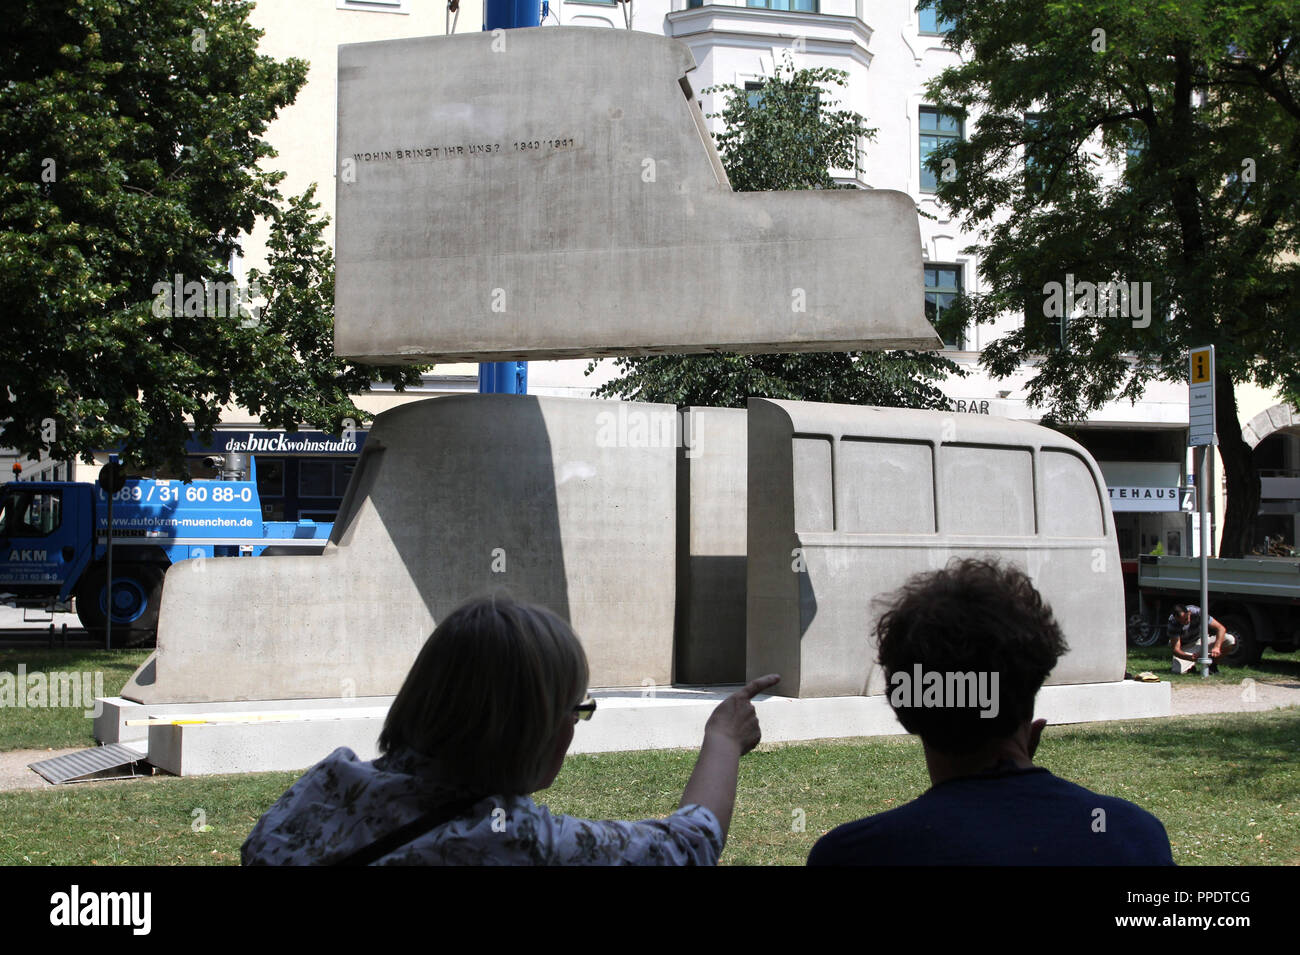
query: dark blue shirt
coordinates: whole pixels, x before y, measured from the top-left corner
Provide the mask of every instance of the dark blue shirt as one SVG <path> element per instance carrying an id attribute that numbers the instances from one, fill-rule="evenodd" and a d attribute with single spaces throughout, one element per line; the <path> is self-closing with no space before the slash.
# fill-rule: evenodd
<path id="1" fill-rule="evenodd" d="M 944 781 L 902 807 L 839 826 L 816 842 L 807 865 L 1174 865 L 1165 828 L 1156 817 L 1126 800 L 1100 795 L 1057 777 L 1039 766 L 1026 769 L 1011 768 Z"/>

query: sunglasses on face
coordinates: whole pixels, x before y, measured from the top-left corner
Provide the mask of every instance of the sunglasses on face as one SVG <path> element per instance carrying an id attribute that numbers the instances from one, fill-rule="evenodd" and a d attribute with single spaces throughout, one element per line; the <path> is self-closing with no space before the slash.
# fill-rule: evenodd
<path id="1" fill-rule="evenodd" d="M 596 700 L 587 695 L 581 703 L 577 705 L 572 709 L 577 718 L 583 720 L 590 720 L 596 710 L 597 704 Z"/>

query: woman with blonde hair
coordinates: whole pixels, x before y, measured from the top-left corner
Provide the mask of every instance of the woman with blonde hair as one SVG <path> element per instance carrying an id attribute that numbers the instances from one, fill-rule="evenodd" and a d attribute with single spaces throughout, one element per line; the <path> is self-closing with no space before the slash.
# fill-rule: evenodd
<path id="1" fill-rule="evenodd" d="M 350 749 L 340 748 L 311 769 L 261 817 L 242 848 L 243 864 L 434 864 L 714 864 L 721 854 L 734 805 L 739 759 L 761 740 L 752 698 L 780 681 L 775 674 L 756 679 L 718 705 L 707 722 L 701 751 L 678 810 L 666 818 L 632 822 L 588 820 L 553 814 L 529 796 L 550 786 L 560 770 L 578 719 L 590 719 L 596 706 L 586 695 L 588 668 L 582 647 L 569 625 L 548 609 L 489 596 L 464 603 L 439 624 L 422 649 L 390 709 L 378 743 L 382 756 L 371 763 L 359 760 Z"/>

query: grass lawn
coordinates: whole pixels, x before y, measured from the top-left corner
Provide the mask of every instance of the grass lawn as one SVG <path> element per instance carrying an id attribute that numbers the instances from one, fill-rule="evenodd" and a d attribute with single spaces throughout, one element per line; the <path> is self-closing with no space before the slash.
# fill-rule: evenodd
<path id="1" fill-rule="evenodd" d="M 85 716 L 94 703 L 73 698 L 70 688 L 62 701 L 73 705 L 48 705 L 60 695 L 46 692 L 44 704 L 36 707 L 20 706 L 0 695 L 0 752 L 22 749 L 45 748 L 56 749 L 95 745 L 92 719 Z M 96 688 L 95 695 L 116 696 L 150 651 L 145 650 L 33 649 L 0 649 L 0 673 L 19 674 L 19 665 L 23 666 L 28 677 L 40 673 L 76 674 L 78 693 L 84 684 Z M 43 687 L 59 685 L 48 678 L 37 682 Z M 80 674 L 91 674 L 88 683 Z M 97 693 L 100 685 L 104 688 L 102 694 Z"/>
<path id="2" fill-rule="evenodd" d="M 1099 792 L 1132 800 L 1165 820 L 1179 864 L 1300 864 L 1300 707 L 1283 710 L 1048 728 L 1037 761 L 1058 774 Z M 236 864 L 239 847 L 258 816 L 293 782 L 297 773 L 238 776 L 150 779 L 0 793 L 0 864 Z M 742 761 L 739 800 L 723 862 L 733 864 L 802 864 L 814 840 L 837 824 L 898 805 L 918 795 L 928 785 L 918 743 L 910 737 L 765 745 Z M 590 817 L 639 818 L 666 814 L 675 807 L 694 761 L 693 751 L 658 751 L 569 757 L 556 785 L 539 797 L 555 811 Z"/>

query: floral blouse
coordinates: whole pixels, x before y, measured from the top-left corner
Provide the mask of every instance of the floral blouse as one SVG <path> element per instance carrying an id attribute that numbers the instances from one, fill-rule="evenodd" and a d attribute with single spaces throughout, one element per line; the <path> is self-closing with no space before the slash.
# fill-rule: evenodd
<path id="1" fill-rule="evenodd" d="M 666 818 L 636 822 L 595 821 L 554 814 L 525 795 L 482 799 L 462 816 L 429 831 L 377 861 L 378 865 L 715 865 L 726 838 L 714 813 L 701 805 L 686 805 Z M 470 794 L 434 781 L 433 765 L 424 757 L 403 749 L 371 762 L 361 761 L 349 748 L 340 748 L 309 770 L 259 820 L 241 850 L 244 865 L 326 865 L 335 863 L 444 803 Z"/>

